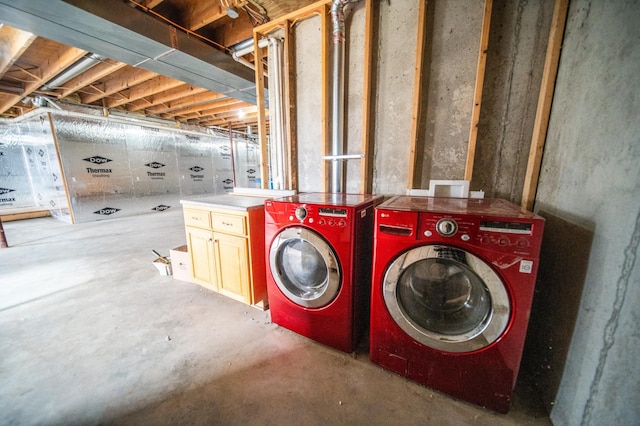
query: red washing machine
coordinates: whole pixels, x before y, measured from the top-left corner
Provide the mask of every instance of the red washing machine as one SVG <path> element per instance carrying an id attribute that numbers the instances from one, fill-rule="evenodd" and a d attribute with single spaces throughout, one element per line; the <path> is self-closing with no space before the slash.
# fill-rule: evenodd
<path id="1" fill-rule="evenodd" d="M 376 207 L 370 337 L 370 358 L 376 364 L 422 384 L 467 401 L 504 413 L 508 412 L 520 364 L 534 290 L 544 219 L 504 200 L 397 196 Z"/>
<path id="2" fill-rule="evenodd" d="M 382 196 L 334 193 L 303 193 L 298 195 L 270 200 L 265 203 L 265 234 L 267 262 L 268 267 L 267 286 L 271 318 L 274 323 L 321 343 L 345 352 L 353 352 L 368 322 L 370 294 L 374 212 L 374 207 L 382 201 Z"/>

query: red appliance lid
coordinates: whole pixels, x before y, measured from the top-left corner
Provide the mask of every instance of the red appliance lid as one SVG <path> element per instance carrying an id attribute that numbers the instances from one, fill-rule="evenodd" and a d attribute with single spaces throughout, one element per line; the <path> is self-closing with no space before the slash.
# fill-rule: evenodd
<path id="1" fill-rule="evenodd" d="M 527 211 L 516 205 L 505 200 L 499 199 L 450 198 L 446 197 L 404 196 L 396 196 L 379 205 L 378 209 L 409 211 L 420 212 L 433 212 L 453 214 L 479 215 L 488 216 L 496 216 L 520 218 L 540 218 L 532 212 Z"/>
<path id="2" fill-rule="evenodd" d="M 381 195 L 361 194 L 335 193 L 301 193 L 299 194 L 275 199 L 272 201 L 306 204 L 313 204 L 333 206 L 344 206 L 351 207 L 358 206 L 362 204 L 370 203 L 374 200 L 381 198 Z"/>

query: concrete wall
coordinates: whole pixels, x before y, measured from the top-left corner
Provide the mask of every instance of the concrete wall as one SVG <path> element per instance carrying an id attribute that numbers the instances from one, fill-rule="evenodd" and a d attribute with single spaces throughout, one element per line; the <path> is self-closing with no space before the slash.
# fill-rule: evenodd
<path id="1" fill-rule="evenodd" d="M 520 200 L 553 6 L 553 0 L 524 1 L 494 1 L 482 106 L 472 189 L 482 189 L 490 196 L 499 196 L 516 202 Z M 428 2 L 422 107 L 418 136 L 424 150 L 416 154 L 420 178 L 417 187 L 427 188 L 431 179 L 463 179 L 469 134 L 484 2 L 476 0 L 468 2 L 450 1 Z M 373 193 L 389 195 L 403 193 L 407 190 L 413 105 L 419 0 L 377 2 L 374 37 L 373 90 L 375 146 L 374 150 Z M 321 94 L 320 17 L 314 17 L 296 25 L 296 46 L 299 191 L 321 191 Z M 347 61 L 346 153 L 361 154 L 364 27 L 365 10 L 363 1 L 348 6 L 346 26 L 348 33 Z M 349 160 L 347 168 L 347 192 L 360 192 L 359 160 Z"/>
<path id="2" fill-rule="evenodd" d="M 640 264 L 636 261 L 640 242 L 640 106 L 640 25 L 640 5 L 636 2 L 597 2 L 573 0 L 570 7 L 535 209 L 544 215 L 550 213 L 565 220 L 568 225 L 589 229 L 593 236 L 576 317 L 565 365 L 550 364 L 549 368 L 560 370 L 562 380 L 550 415 L 556 425 L 640 424 L 640 363 L 637 358 L 640 351 L 639 313 L 640 297 Z M 562 314 L 577 301 L 552 299 L 539 295 L 550 308 Z M 582 248 L 577 246 L 554 253 L 554 257 L 571 259 L 571 250 Z M 557 241 L 573 237 L 558 227 L 558 234 L 550 237 Z M 580 279 L 581 271 L 576 271 L 572 285 Z"/>
<path id="3" fill-rule="evenodd" d="M 640 274 L 636 260 L 640 234 L 640 125 L 638 120 L 640 76 L 640 7 L 637 2 L 596 2 L 572 0 L 570 10 L 536 206 L 547 222 L 538 286 L 521 375 L 530 375 L 538 386 L 555 424 L 639 424 L 640 369 L 636 354 L 640 352 L 637 307 L 640 302 Z M 554 1 L 494 0 L 476 156 L 471 188 L 484 190 L 487 196 L 504 198 L 520 203 Z M 430 179 L 461 179 L 463 174 L 471 106 L 470 101 L 473 88 L 483 1 L 465 2 L 450 0 L 429 3 L 424 108 L 420 131 L 425 147 L 421 167 L 421 185 L 425 188 Z M 377 2 L 374 104 L 375 109 L 374 194 L 400 194 L 407 189 L 418 6 L 418 0 Z M 320 22 L 316 18 L 297 24 L 299 165 L 300 191 L 320 190 L 321 139 L 320 106 Z M 359 64 L 349 61 L 347 124 L 349 153 L 358 152 L 362 108 L 357 101 L 362 86 Z M 355 5 L 347 29 L 354 36 L 348 41 L 351 60 L 360 53 L 363 7 Z M 359 189 L 359 178 L 349 165 L 347 190 Z"/>

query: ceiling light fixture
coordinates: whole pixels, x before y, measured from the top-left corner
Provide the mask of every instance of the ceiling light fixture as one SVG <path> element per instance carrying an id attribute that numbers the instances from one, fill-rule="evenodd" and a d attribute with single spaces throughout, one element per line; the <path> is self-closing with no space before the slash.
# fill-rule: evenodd
<path id="1" fill-rule="evenodd" d="M 221 0 L 221 2 L 222 6 L 226 8 L 226 15 L 232 19 L 235 19 L 239 17 L 239 13 L 237 9 L 231 4 L 229 4 L 228 0 Z"/>

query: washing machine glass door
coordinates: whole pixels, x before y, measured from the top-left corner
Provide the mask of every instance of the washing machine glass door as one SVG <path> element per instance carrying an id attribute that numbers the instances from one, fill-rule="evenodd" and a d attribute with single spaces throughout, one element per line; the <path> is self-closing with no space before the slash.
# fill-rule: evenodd
<path id="1" fill-rule="evenodd" d="M 335 299 L 340 289 L 341 281 L 341 274 L 338 260 L 334 251 L 324 238 L 314 231 L 301 227 L 292 227 L 285 229 L 279 233 L 271 244 L 270 253 L 270 264 L 273 277 L 277 285 L 287 298 L 301 306 L 311 308 L 317 308 L 325 306 Z"/>
<path id="2" fill-rule="evenodd" d="M 405 332 L 424 345 L 443 351 L 454 352 L 469 352 L 488 346 L 500 337 L 508 325 L 511 310 L 507 291 L 502 281 L 489 265 L 469 252 L 449 246 L 429 245 L 410 249 L 396 258 L 386 271 L 383 292 L 385 303 L 389 312 L 395 321 Z"/>

